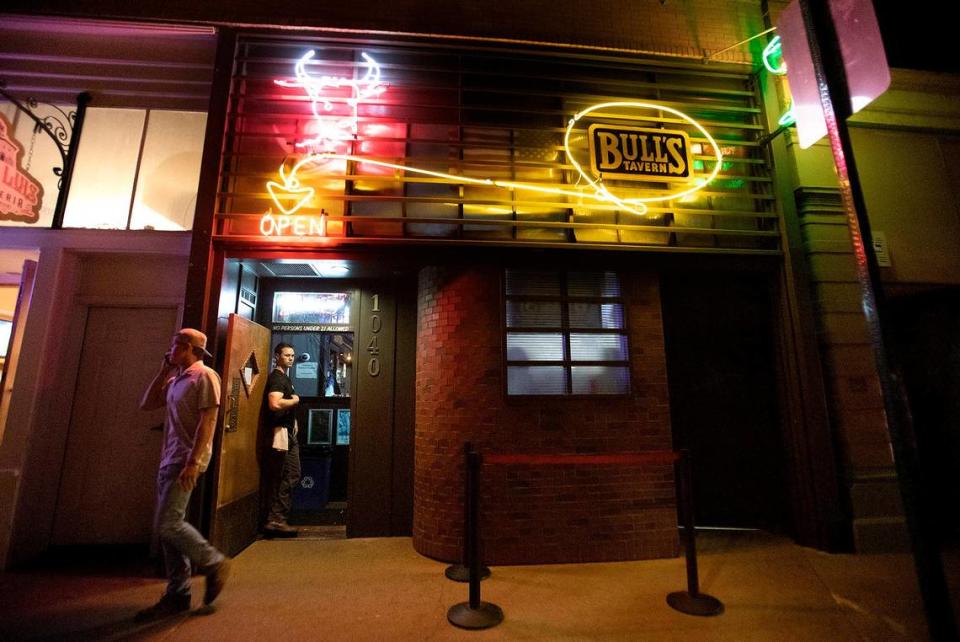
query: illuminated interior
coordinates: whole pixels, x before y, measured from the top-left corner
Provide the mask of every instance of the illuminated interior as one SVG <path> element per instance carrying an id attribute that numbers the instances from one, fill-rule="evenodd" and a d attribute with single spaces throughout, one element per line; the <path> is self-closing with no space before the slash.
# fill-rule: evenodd
<path id="1" fill-rule="evenodd" d="M 188 230 L 192 228 L 207 114 L 198 112 L 103 108 L 90 108 L 87 112 L 64 221 L 64 227 L 112 229 Z"/>

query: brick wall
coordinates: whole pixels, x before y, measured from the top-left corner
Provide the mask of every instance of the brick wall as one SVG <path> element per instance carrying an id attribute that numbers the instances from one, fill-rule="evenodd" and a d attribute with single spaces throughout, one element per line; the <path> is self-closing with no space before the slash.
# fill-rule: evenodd
<path id="1" fill-rule="evenodd" d="M 413 543 L 418 552 L 444 561 L 459 561 L 462 549 L 463 443 L 470 440 L 484 453 L 604 453 L 670 449 L 671 439 L 663 336 L 657 275 L 650 274 L 622 274 L 628 318 L 633 392 L 629 398 L 524 400 L 506 399 L 502 358 L 500 269 L 491 267 L 433 267 L 422 269 L 419 278 L 415 470 Z M 482 471 L 483 539 L 487 564 L 573 562 L 656 558 L 678 554 L 673 475 L 671 466 L 558 466 L 485 464 Z"/>

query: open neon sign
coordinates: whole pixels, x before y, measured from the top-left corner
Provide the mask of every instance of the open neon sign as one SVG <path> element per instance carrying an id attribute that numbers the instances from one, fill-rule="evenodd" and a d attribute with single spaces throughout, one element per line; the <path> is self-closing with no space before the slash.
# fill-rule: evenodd
<path id="1" fill-rule="evenodd" d="M 322 211 L 320 215 L 278 215 L 268 212 L 261 217 L 259 228 L 262 235 L 267 236 L 326 236 L 327 232 L 326 219 L 326 214 Z"/>
<path id="2" fill-rule="evenodd" d="M 646 214 L 648 202 L 663 202 L 687 196 L 702 189 L 718 175 L 722 165 L 722 153 L 716 141 L 698 122 L 678 110 L 658 104 L 634 101 L 605 102 L 593 105 L 575 114 L 568 122 L 564 136 L 564 149 L 567 158 L 590 189 L 568 189 L 487 178 L 475 178 L 372 159 L 338 150 L 344 142 L 356 140 L 358 132 L 358 106 L 363 100 L 381 95 L 387 87 L 381 80 L 381 66 L 365 52 L 361 54 L 366 73 L 358 80 L 327 76 L 311 76 L 306 66 L 316 55 L 311 51 L 299 59 L 295 66 L 295 80 L 275 80 L 278 86 L 302 89 L 310 100 L 317 134 L 306 140 L 296 143 L 296 147 L 313 150 L 287 169 L 285 161 L 278 169 L 279 181 L 267 181 L 266 188 L 273 202 L 282 215 L 274 215 L 271 210 L 261 218 L 261 233 L 268 236 L 295 235 L 325 235 L 326 226 L 325 217 L 315 224 L 297 223 L 296 213 L 310 202 L 316 194 L 315 188 L 303 184 L 298 175 L 302 169 L 336 160 L 361 162 L 368 165 L 442 179 L 463 185 L 476 185 L 593 200 L 638 215 Z M 622 198 L 604 184 L 602 174 L 589 174 L 577 160 L 571 145 L 575 126 L 584 118 L 595 112 L 609 109 L 630 110 L 650 110 L 672 114 L 699 131 L 713 149 L 714 169 L 705 177 L 694 177 L 679 191 L 647 197 Z M 345 101 L 352 111 L 348 117 L 330 117 L 326 112 L 332 111 L 334 100 L 330 92 L 345 87 L 350 88 L 351 94 Z M 607 120 L 623 120 L 624 116 L 604 115 Z"/>

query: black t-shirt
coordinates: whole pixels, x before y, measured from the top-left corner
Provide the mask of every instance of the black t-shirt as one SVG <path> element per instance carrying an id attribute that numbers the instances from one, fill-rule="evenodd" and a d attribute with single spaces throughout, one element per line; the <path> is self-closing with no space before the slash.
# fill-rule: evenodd
<path id="1" fill-rule="evenodd" d="M 296 392 L 289 377 L 281 371 L 275 369 L 269 374 L 266 387 L 266 395 L 268 397 L 271 392 L 283 392 L 283 399 L 291 399 Z M 267 399 L 264 400 L 266 418 L 269 427 L 284 426 L 292 429 L 295 417 L 295 406 L 277 411 L 270 411 Z"/>

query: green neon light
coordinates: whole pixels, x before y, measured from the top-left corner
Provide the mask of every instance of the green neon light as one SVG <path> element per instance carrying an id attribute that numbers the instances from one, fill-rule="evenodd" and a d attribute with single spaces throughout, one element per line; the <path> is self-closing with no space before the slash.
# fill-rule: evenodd
<path id="1" fill-rule="evenodd" d="M 794 108 L 791 102 L 790 108 L 782 115 L 778 121 L 778 125 L 784 127 L 792 125 L 796 123 Z"/>
<path id="2" fill-rule="evenodd" d="M 782 58 L 781 37 L 778 35 L 772 38 L 762 52 L 762 61 L 766 69 L 771 73 L 775 75 L 785 75 L 787 71 L 786 65 Z M 774 67 L 770 59 L 780 57 L 780 64 Z"/>

